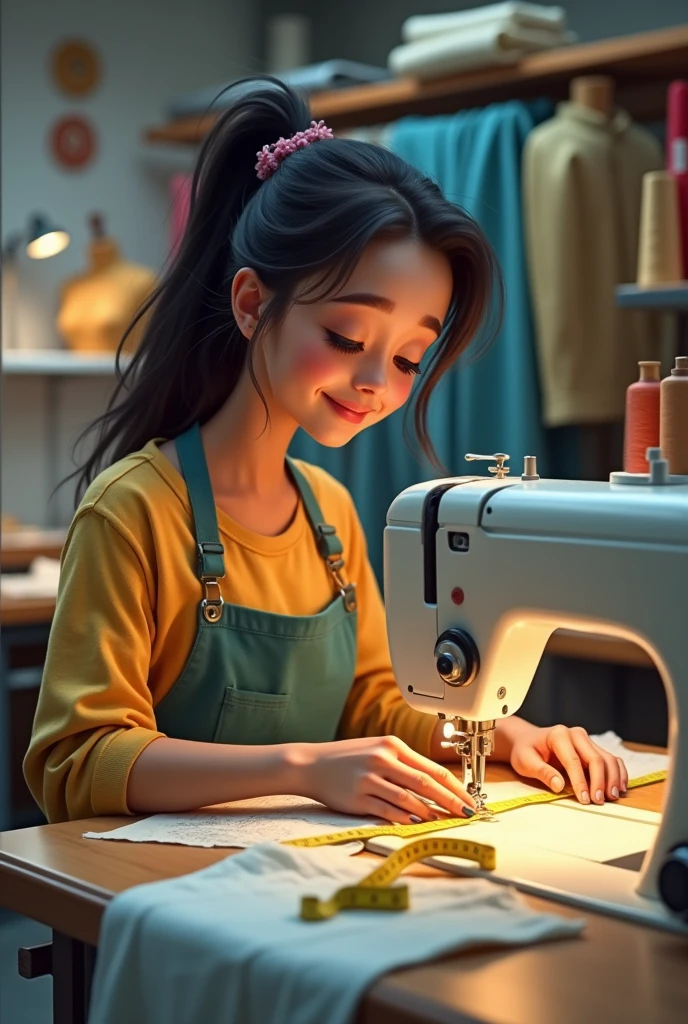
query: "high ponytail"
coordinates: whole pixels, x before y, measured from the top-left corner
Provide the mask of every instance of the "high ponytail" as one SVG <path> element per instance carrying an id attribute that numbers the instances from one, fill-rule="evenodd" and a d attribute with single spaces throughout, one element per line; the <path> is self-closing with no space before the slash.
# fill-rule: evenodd
<path id="1" fill-rule="evenodd" d="M 155 289 L 133 319 L 119 345 L 116 359 L 117 383 L 107 409 L 79 437 L 77 445 L 92 431 L 98 431 L 96 445 L 78 474 L 77 500 L 107 461 L 111 463 L 144 446 L 152 437 L 175 437 L 197 420 L 205 422 L 219 409 L 236 386 L 246 361 L 247 345 L 234 320 L 226 284 L 233 231 L 247 203 L 262 184 L 255 172 L 256 154 L 265 144 L 307 128 L 311 120 L 307 103 L 276 79 L 263 75 L 233 84 L 238 101 L 219 118 L 202 144 L 192 179 L 188 222 L 179 249 Z M 147 317 L 144 333 L 130 362 L 122 369 L 120 360 L 124 344 L 137 323 Z"/>
<path id="2" fill-rule="evenodd" d="M 293 302 L 318 302 L 340 289 L 372 240 L 415 240 L 446 256 L 453 275 L 453 293 L 443 330 L 415 396 L 414 426 L 424 454 L 440 469 L 427 431 L 428 399 L 442 375 L 470 345 L 474 352 L 490 343 L 500 325 L 503 286 L 493 251 L 473 218 L 444 197 L 436 184 L 396 155 L 377 145 L 336 137 L 307 146 L 288 156 L 265 182 L 256 176 L 256 155 L 264 146 L 308 128 L 311 118 L 307 103 L 277 78 L 257 76 L 232 85 L 236 101 L 218 120 L 202 145 L 193 179 L 189 220 L 180 246 L 157 288 L 124 336 L 117 358 L 118 384 L 106 411 L 80 438 L 97 429 L 97 443 L 84 465 L 78 471 L 77 498 L 105 465 L 139 449 L 154 437 L 175 438 L 194 422 L 205 423 L 226 403 L 246 367 L 260 395 L 253 369 L 252 354 L 264 333 L 279 323 Z M 272 295 L 249 342 L 239 331 L 231 307 L 231 282 L 241 267 L 251 267 Z M 122 347 L 133 326 L 143 317 L 148 317 L 139 347 L 122 373 L 119 362 Z"/>

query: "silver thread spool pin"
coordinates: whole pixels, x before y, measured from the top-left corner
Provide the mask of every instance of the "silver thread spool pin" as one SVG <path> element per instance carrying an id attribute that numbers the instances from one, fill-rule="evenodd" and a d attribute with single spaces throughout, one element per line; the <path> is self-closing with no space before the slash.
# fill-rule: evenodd
<path id="1" fill-rule="evenodd" d="M 537 469 L 537 461 L 536 456 L 524 456 L 524 469 L 521 478 L 522 481 L 536 481 L 540 479 Z"/>
<path id="2" fill-rule="evenodd" d="M 505 466 L 504 463 L 509 460 L 510 456 L 504 453 L 497 453 L 490 455 L 486 455 L 469 453 L 465 455 L 465 461 L 494 461 L 497 465 L 488 467 L 490 473 L 494 475 L 496 479 L 500 480 L 510 473 L 510 468 Z"/>

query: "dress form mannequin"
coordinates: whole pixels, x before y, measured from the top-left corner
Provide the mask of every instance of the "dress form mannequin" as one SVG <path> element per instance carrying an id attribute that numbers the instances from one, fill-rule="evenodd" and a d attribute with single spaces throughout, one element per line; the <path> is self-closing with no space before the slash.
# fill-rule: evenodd
<path id="1" fill-rule="evenodd" d="M 636 310 L 630 315 L 615 305 L 615 286 L 635 279 L 643 174 L 662 167 L 665 159 L 657 140 L 618 106 L 614 79 L 606 74 L 571 78 L 568 102 L 558 104 L 555 117 L 532 130 L 525 143 L 523 160 L 524 220 L 543 403 L 543 420 L 547 427 L 574 427 L 579 466 L 575 475 L 602 480 L 622 462 L 622 429 L 626 388 L 637 377 L 637 361 L 659 358 L 656 325 L 648 315 Z"/>
<path id="2" fill-rule="evenodd" d="M 156 275 L 151 269 L 124 261 L 114 239 L 105 236 L 102 215 L 92 214 L 89 218 L 91 240 L 87 250 L 89 266 L 85 272 L 66 281 L 62 289 L 61 302 L 57 321 L 58 331 L 70 349 L 77 351 L 108 352 L 116 350 L 133 316 L 155 287 Z M 128 339 L 123 351 L 128 354 L 135 348 L 142 329 L 140 322 Z"/>
<path id="3" fill-rule="evenodd" d="M 614 79 L 610 76 L 600 75 L 598 76 L 581 76 L 572 79 L 570 85 L 570 101 L 576 104 L 601 113 L 607 117 L 611 117 L 615 108 L 615 86 Z"/>

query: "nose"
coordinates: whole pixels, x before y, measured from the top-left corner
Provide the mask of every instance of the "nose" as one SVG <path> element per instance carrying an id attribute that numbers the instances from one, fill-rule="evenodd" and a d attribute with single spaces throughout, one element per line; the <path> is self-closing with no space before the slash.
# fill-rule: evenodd
<path id="1" fill-rule="evenodd" d="M 363 360 L 359 360 L 353 380 L 353 387 L 358 391 L 364 394 L 382 396 L 388 391 L 388 378 L 385 365 L 382 360 L 368 360 L 364 366 Z"/>

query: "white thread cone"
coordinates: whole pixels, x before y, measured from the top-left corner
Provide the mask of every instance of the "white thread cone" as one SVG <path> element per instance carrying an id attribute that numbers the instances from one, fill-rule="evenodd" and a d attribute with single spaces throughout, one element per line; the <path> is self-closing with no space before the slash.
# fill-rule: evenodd
<path id="1" fill-rule="evenodd" d="M 677 186 L 674 177 L 664 170 L 644 173 L 643 181 L 637 276 L 637 284 L 644 287 L 679 281 L 682 276 L 682 269 Z"/>

